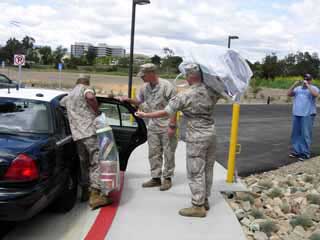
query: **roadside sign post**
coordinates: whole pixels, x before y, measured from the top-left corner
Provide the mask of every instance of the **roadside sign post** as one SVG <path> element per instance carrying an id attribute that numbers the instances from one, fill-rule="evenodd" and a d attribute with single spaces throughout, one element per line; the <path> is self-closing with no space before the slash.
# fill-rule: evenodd
<path id="1" fill-rule="evenodd" d="M 15 54 L 14 57 L 14 65 L 19 67 L 18 78 L 19 85 L 18 85 L 20 89 L 22 78 L 22 66 L 26 65 L 25 64 L 25 55 L 17 54 Z"/>
<path id="2" fill-rule="evenodd" d="M 61 83 L 62 79 L 61 78 L 61 74 L 63 66 L 63 64 L 61 63 L 58 64 L 58 68 L 59 74 L 58 72 L 59 78 L 58 76 L 59 82 L 59 89 L 61 89 Z"/>
<path id="3" fill-rule="evenodd" d="M 5 61 L 2 61 L 2 67 L 4 70 L 5 66 Z"/>

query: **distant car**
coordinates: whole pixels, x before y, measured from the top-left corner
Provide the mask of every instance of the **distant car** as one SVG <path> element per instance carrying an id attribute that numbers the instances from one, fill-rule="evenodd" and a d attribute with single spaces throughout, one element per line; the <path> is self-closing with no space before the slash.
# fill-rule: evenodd
<path id="1" fill-rule="evenodd" d="M 0 221 L 18 221 L 30 218 L 48 206 L 58 212 L 66 212 L 73 208 L 77 198 L 77 182 L 79 163 L 75 144 L 72 139 L 67 117 L 65 111 L 59 104 L 60 99 L 67 94 L 63 91 L 22 88 L 18 90 L 12 88 L 10 93 L 5 89 L 0 89 Z M 134 116 L 135 109 L 127 103 L 122 103 L 115 99 L 99 97 L 100 110 L 106 113 L 114 133 L 120 156 L 120 169 L 125 172 L 130 154 L 135 148 L 147 140 L 147 131 L 144 121 Z M 131 116 L 128 120 L 127 114 Z"/>
<path id="2" fill-rule="evenodd" d="M 5 75 L 0 73 L 0 88 L 17 88 L 18 84 L 18 82 L 13 80 L 12 80 Z M 25 86 L 25 84 L 21 83 L 20 87 L 24 88 Z"/>

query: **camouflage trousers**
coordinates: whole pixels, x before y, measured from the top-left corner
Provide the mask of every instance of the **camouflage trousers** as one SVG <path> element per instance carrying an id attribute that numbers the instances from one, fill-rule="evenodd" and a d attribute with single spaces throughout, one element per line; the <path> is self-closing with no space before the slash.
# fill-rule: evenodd
<path id="1" fill-rule="evenodd" d="M 214 135 L 211 139 L 207 141 L 193 142 L 187 142 L 186 148 L 187 158 L 187 174 L 189 182 L 189 186 L 192 194 L 192 203 L 195 205 L 203 205 L 205 201 L 205 198 L 207 198 L 211 195 L 211 191 L 213 180 L 213 173 L 214 165 L 216 158 L 216 136 Z"/>
<path id="2" fill-rule="evenodd" d="M 159 133 L 148 131 L 148 137 L 149 157 L 149 161 L 151 170 L 151 174 L 152 178 L 157 178 L 163 177 L 165 178 L 174 176 L 175 162 L 175 152 L 177 145 L 177 140 L 176 136 L 169 137 L 167 132 Z M 163 166 L 163 171 L 161 170 Z"/>
<path id="3" fill-rule="evenodd" d="M 91 136 L 91 137 L 83 139 L 76 141 L 80 162 L 80 185 L 83 187 L 89 186 L 96 189 L 101 189 L 100 175 L 99 154 L 98 141 L 97 136 Z"/>

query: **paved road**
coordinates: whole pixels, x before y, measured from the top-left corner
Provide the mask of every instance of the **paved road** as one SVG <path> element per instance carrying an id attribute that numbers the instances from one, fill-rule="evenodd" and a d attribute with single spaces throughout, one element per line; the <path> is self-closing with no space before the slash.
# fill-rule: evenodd
<path id="1" fill-rule="evenodd" d="M 237 155 L 237 167 L 239 176 L 246 176 L 253 173 L 261 172 L 277 168 L 297 161 L 288 157 L 288 153 L 290 144 L 291 124 L 291 105 L 241 105 L 240 114 L 240 120 L 238 140 L 242 147 L 241 155 Z M 218 141 L 218 160 L 223 166 L 227 166 L 232 110 L 232 105 L 217 105 L 215 112 L 215 117 L 217 129 Z M 315 121 L 313 136 L 313 140 L 312 151 L 313 155 L 320 155 L 320 121 L 318 116 Z"/>

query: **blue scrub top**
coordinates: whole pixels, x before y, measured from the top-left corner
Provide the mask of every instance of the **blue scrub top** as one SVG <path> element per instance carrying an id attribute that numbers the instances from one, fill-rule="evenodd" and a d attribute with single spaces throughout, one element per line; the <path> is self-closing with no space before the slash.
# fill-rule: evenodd
<path id="1" fill-rule="evenodd" d="M 310 91 L 307 87 L 299 86 L 293 90 L 294 97 L 293 106 L 293 115 L 298 116 L 308 116 L 314 114 L 316 114 L 316 97 L 312 96 L 311 92 Z M 319 94 L 319 89 L 315 86 L 311 85 L 311 87 L 317 91 Z"/>

